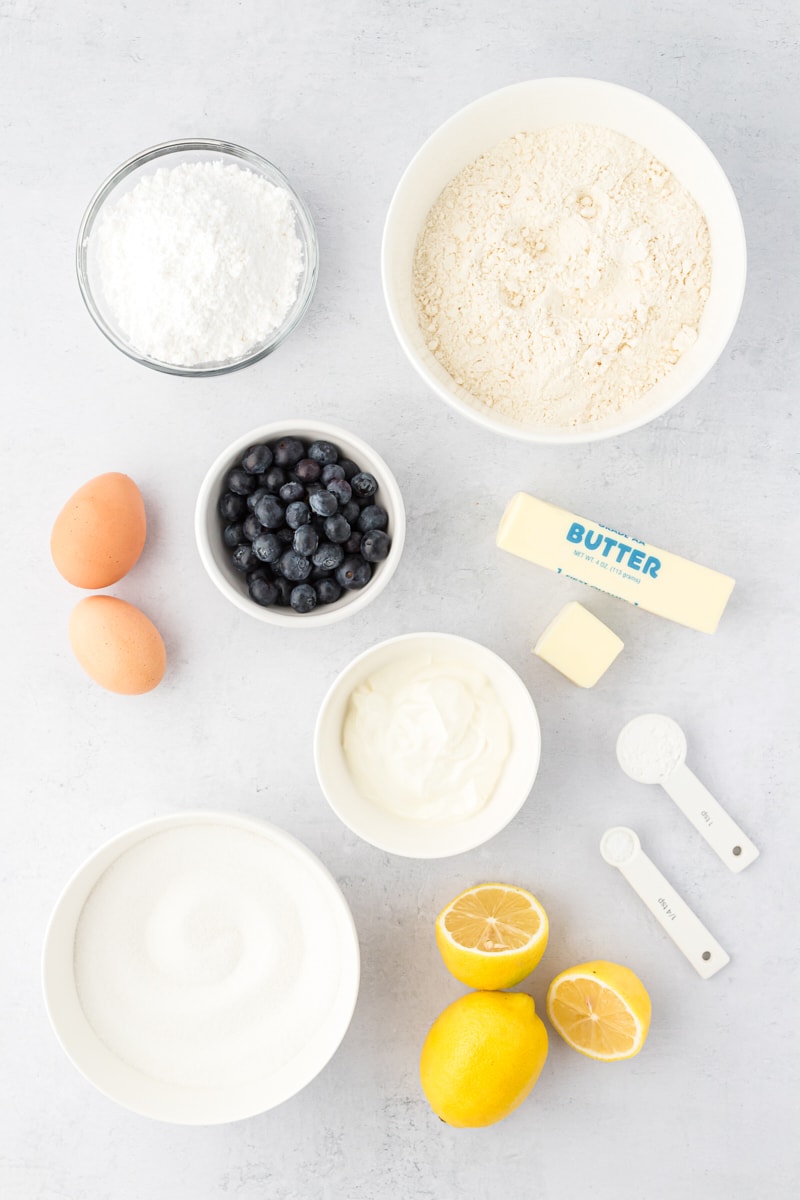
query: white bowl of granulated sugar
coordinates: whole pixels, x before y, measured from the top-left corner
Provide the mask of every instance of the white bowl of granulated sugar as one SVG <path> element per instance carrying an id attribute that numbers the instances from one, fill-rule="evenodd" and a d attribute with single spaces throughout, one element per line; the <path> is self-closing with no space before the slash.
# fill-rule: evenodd
<path id="1" fill-rule="evenodd" d="M 210 1125 L 245 1119 L 282 1104 L 316 1077 L 335 1053 L 348 1028 L 357 999 L 360 974 L 358 936 L 348 905 L 331 874 L 307 847 L 277 827 L 252 817 L 198 810 L 160 817 L 128 829 L 95 851 L 73 875 L 57 901 L 47 929 L 42 962 L 43 993 L 51 1025 L 65 1053 L 85 1078 L 110 1099 L 141 1115 L 175 1124 Z"/>
<path id="2" fill-rule="evenodd" d="M 274 351 L 296 327 L 310 304 L 317 278 L 318 246 L 312 219 L 304 203 L 279 169 L 262 156 L 233 143 L 211 139 L 188 139 L 159 144 L 127 160 L 105 180 L 89 203 L 77 235 L 76 266 L 82 297 L 99 330 L 119 349 L 137 362 L 167 373 L 188 376 L 220 375 L 248 366 Z"/>
<path id="3" fill-rule="evenodd" d="M 411 363 L 435 393 L 485 429 L 533 442 L 568 444 L 593 441 L 636 429 L 666 412 L 696 387 L 722 354 L 738 318 L 746 279 L 746 245 L 738 204 L 722 168 L 700 137 L 671 111 L 643 95 L 614 84 L 578 77 L 523 82 L 487 95 L 455 114 L 426 141 L 403 174 L 388 211 L 381 252 L 384 293 L 394 331 Z"/>

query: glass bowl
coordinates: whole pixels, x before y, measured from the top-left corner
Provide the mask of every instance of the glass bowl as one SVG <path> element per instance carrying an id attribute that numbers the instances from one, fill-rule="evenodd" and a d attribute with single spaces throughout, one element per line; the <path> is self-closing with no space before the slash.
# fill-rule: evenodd
<path id="1" fill-rule="evenodd" d="M 281 171 L 265 158 L 239 145 L 215 139 L 187 139 L 162 143 L 129 158 L 102 183 L 90 202 L 81 222 L 76 246 L 76 266 L 79 284 L 86 307 L 100 330 L 118 349 L 137 362 L 166 373 L 183 376 L 214 376 L 232 372 L 264 358 L 278 347 L 298 324 L 310 304 L 318 275 L 318 241 L 309 211 Z M 143 175 L 151 173 L 153 162 L 158 167 L 175 167 L 185 162 L 220 161 L 227 165 L 243 166 L 287 193 L 294 213 L 296 233 L 302 245 L 303 267 L 295 300 L 282 323 L 264 342 L 254 345 L 239 357 L 193 365 L 182 365 L 159 360 L 139 350 L 121 329 L 104 297 L 91 235 L 106 206 L 116 202 L 136 185 Z"/>

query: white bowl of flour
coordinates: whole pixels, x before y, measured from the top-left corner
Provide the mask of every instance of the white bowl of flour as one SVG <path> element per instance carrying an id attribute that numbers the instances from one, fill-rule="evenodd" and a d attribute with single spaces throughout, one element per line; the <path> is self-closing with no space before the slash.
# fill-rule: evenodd
<path id="1" fill-rule="evenodd" d="M 43 986 L 48 1013 L 58 1040 L 77 1069 L 106 1096 L 141 1115 L 181 1124 L 220 1124 L 259 1114 L 293 1096 L 324 1068 L 345 1035 L 357 1000 L 360 973 L 358 938 L 347 903 L 330 873 L 306 847 L 279 829 L 259 820 L 215 812 L 191 812 L 152 820 L 131 829 L 101 847 L 77 871 L 59 898 L 48 926 L 43 955 Z"/>
<path id="2" fill-rule="evenodd" d="M 87 208 L 77 238 L 76 263 L 79 285 L 87 308 L 102 333 L 119 349 L 140 363 L 170 374 L 207 376 L 227 373 L 255 362 L 274 351 L 299 323 L 311 300 L 317 279 L 318 248 L 312 219 L 304 203 L 278 168 L 258 154 L 235 144 L 212 139 L 190 139 L 160 144 L 126 160 L 100 187 Z"/>
<path id="3" fill-rule="evenodd" d="M 382 252 L 383 286 L 391 322 L 408 359 L 435 393 L 484 428 L 533 442 L 568 443 L 593 441 L 635 429 L 663 414 L 695 388 L 721 355 L 738 317 L 746 278 L 746 246 L 738 205 L 727 178 L 710 150 L 683 121 L 655 101 L 618 85 L 588 79 L 559 78 L 529 81 L 489 94 L 460 111 L 434 133 L 415 156 L 398 185 L 386 219 Z"/>

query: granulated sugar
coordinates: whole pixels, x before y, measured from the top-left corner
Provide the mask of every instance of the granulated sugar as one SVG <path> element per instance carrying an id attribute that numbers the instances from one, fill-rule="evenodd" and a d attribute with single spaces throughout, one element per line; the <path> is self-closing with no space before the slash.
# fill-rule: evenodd
<path id="1" fill-rule="evenodd" d="M 215 161 L 186 163 L 143 176 L 129 193 L 110 206 L 95 233 L 98 267 L 103 293 L 121 329 L 139 351 L 166 363 L 187 366 L 236 359 L 268 338 L 283 322 L 296 297 L 303 264 L 303 248 L 297 233 L 289 193 L 249 170 Z"/>
<path id="2" fill-rule="evenodd" d="M 286 1064 L 306 1046 L 328 1014 L 339 989 L 338 938 L 329 900 L 304 862 L 261 834 L 214 824 L 168 828 L 133 846 L 110 865 L 87 899 L 76 928 L 73 967 L 79 999 L 90 1026 L 114 1054 L 153 1079 L 189 1087 L 233 1086 L 268 1076 Z"/>
<path id="3" fill-rule="evenodd" d="M 570 426 L 596 421 L 633 403 L 668 374 L 696 338 L 711 279 L 710 239 L 704 215 L 691 195 L 648 149 L 607 128 L 576 124 L 514 135 L 471 164 L 449 183 L 431 209 L 417 247 L 414 268 L 414 290 L 425 343 L 457 383 L 498 414 L 522 423 Z"/>

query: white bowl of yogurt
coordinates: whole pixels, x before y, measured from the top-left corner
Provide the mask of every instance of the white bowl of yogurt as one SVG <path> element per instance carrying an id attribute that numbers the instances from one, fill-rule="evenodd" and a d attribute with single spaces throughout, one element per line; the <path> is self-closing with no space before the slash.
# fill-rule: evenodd
<path id="1" fill-rule="evenodd" d="M 336 679 L 324 699 L 316 723 L 314 749 L 318 779 L 331 808 L 353 832 L 379 849 L 410 858 L 435 858 L 451 856 L 478 847 L 506 827 L 528 798 L 539 767 L 541 739 L 535 704 L 521 679 L 504 660 L 479 643 L 452 634 L 414 633 L 383 641 L 357 657 Z"/>
<path id="2" fill-rule="evenodd" d="M 186 1125 L 221 1124 L 260 1114 L 294 1095 L 315 1077 L 333 1056 L 348 1028 L 358 994 L 360 969 L 358 938 L 349 908 L 332 875 L 305 846 L 278 828 L 260 820 L 215 812 L 191 812 L 154 819 L 128 830 L 98 849 L 74 874 L 56 904 L 46 933 L 42 967 L 45 1004 L 56 1036 L 75 1067 L 106 1096 L 140 1115 Z"/>

